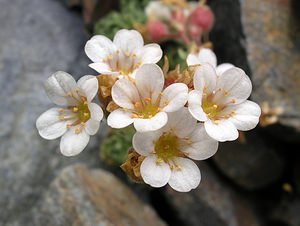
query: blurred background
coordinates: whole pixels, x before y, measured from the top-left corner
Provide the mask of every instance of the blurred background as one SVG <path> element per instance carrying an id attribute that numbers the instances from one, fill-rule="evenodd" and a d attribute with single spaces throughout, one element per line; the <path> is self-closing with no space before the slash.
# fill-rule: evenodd
<path id="1" fill-rule="evenodd" d="M 252 131 L 241 134 L 239 140 L 222 144 L 214 157 L 199 164 L 203 179 L 198 188 L 188 193 L 178 193 L 169 188 L 153 189 L 145 185 L 132 183 L 115 163 L 122 160 L 118 151 L 129 142 L 122 134 L 106 142 L 98 149 L 104 137 L 110 132 L 103 122 L 99 134 L 93 137 L 87 148 L 80 155 L 70 158 L 62 156 L 59 151 L 59 141 L 46 141 L 39 137 L 35 125 L 36 118 L 52 105 L 43 90 L 43 82 L 53 73 L 58 70 L 67 71 L 76 78 L 86 74 L 96 75 L 88 66 L 90 62 L 83 50 L 86 41 L 94 34 L 103 34 L 112 37 L 119 28 L 130 28 L 137 23 L 143 23 L 143 11 L 148 0 L 0 0 L 0 190 L 0 225 L 7 226 L 114 226 L 265 226 L 300 226 L 300 49 L 300 2 L 296 0 L 210 0 L 206 1 L 215 14 L 215 24 L 209 35 L 219 62 L 229 62 L 244 69 L 251 78 L 253 83 L 252 99 L 261 105 L 263 112 L 260 125 Z M 173 49 L 173 42 L 163 44 L 164 49 Z"/>

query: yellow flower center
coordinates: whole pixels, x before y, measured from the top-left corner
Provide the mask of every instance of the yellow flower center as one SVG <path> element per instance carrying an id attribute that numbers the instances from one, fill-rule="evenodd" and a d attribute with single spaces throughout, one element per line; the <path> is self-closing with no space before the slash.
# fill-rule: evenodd
<path id="1" fill-rule="evenodd" d="M 173 159 L 175 157 L 183 156 L 179 149 L 179 146 L 178 137 L 177 137 L 170 133 L 163 133 L 157 141 L 156 140 L 155 147 L 155 154 L 157 155 L 158 159 L 160 159 L 166 162 Z"/>
<path id="2" fill-rule="evenodd" d="M 147 119 L 151 118 L 155 115 L 160 111 L 159 105 L 159 97 L 158 100 L 154 103 L 152 103 L 152 99 L 150 98 L 144 98 L 143 101 L 137 102 L 134 103 L 134 105 L 135 109 L 134 109 L 132 117 L 137 118 L 142 118 Z"/>
<path id="3" fill-rule="evenodd" d="M 89 110 L 87 101 L 86 97 L 82 96 L 79 95 L 79 92 L 75 92 L 80 96 L 80 101 L 77 96 L 76 99 L 73 94 L 71 92 L 67 94 L 70 97 L 74 97 L 78 102 L 79 103 L 75 106 L 68 107 L 68 111 L 69 110 L 75 114 L 71 115 L 69 114 L 71 113 L 65 114 L 65 109 L 59 109 L 59 118 L 61 121 L 65 121 L 69 120 L 74 121 L 70 124 L 67 124 L 66 127 L 69 128 L 76 126 L 75 133 L 78 134 L 81 132 L 84 127 L 86 122 L 91 118 L 90 110 Z"/>
<path id="4" fill-rule="evenodd" d="M 219 120 L 222 119 L 227 119 L 235 115 L 235 111 L 228 112 L 224 111 L 229 104 L 233 104 L 237 101 L 234 99 L 228 100 L 227 96 L 228 97 L 229 93 L 225 90 L 220 88 L 220 89 L 209 94 L 205 93 L 206 89 L 205 87 L 204 90 L 202 97 L 202 104 L 201 106 L 203 110 L 206 114 L 208 118 L 214 122 L 216 124 L 218 124 Z M 218 100 L 218 104 L 216 100 L 216 98 Z"/>

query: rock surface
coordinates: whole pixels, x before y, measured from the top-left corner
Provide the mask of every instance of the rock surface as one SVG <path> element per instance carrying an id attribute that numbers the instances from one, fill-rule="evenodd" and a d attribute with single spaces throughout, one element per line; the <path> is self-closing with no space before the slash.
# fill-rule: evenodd
<path id="1" fill-rule="evenodd" d="M 275 225 L 294 226 L 299 226 L 300 224 L 300 217 L 299 213 L 300 209 L 300 202 L 299 198 L 297 199 L 287 198 L 287 197 L 283 200 L 282 200 L 279 206 L 275 208 L 271 215 L 270 220 L 270 225 Z"/>
<path id="2" fill-rule="evenodd" d="M 32 225 L 57 226 L 64 226 L 68 225 L 77 226 L 126 226 L 167 226 L 148 205 L 144 204 L 130 191 L 128 187 L 123 184 L 114 176 L 110 173 L 103 170 L 90 170 L 82 165 L 76 164 L 64 169 L 52 183 L 39 204 L 33 209 L 32 214 L 34 220 Z"/>
<path id="3" fill-rule="evenodd" d="M 266 143 L 257 130 L 244 133 L 245 139 L 245 143 L 240 142 L 239 140 L 231 142 L 220 143 L 219 150 L 213 158 L 214 162 L 224 175 L 230 178 L 233 182 L 247 190 L 253 190 L 262 188 L 279 179 L 282 175 L 284 167 L 284 159 L 271 147 Z"/>
<path id="4" fill-rule="evenodd" d="M 186 226 L 241 226 L 257 226 L 261 225 L 258 220 L 249 203 L 238 195 L 212 171 L 213 170 L 204 163 L 199 164 L 202 176 L 202 180 L 198 188 L 188 193 L 179 193 L 173 190 L 169 186 L 166 192 L 166 196 L 170 206 L 174 209 L 176 216 L 178 216 Z"/>
<path id="5" fill-rule="evenodd" d="M 82 51 L 87 38 L 84 32 L 82 22 L 78 16 L 66 10 L 59 2 L 51 0 L 33 0 L 29 1 L 20 0 L 0 1 L 0 101 L 1 105 L 0 110 L 1 117 L 0 126 L 0 225 L 18 225 L 19 219 L 27 216 L 29 211 L 39 198 L 42 192 L 48 185 L 57 172 L 66 165 L 79 161 L 84 162 L 88 165 L 98 165 L 98 152 L 99 138 L 94 137 L 86 150 L 78 156 L 71 158 L 63 157 L 59 152 L 58 146 L 59 140 L 47 141 L 40 138 L 35 127 L 35 121 L 42 112 L 53 106 L 48 99 L 43 89 L 43 82 L 53 73 L 58 70 L 64 70 L 74 74 L 77 78 L 85 73 L 95 73 L 88 69 L 88 60 L 84 55 Z M 20 225 L 29 225 L 25 223 Z"/>
<path id="6" fill-rule="evenodd" d="M 293 19 L 291 0 L 242 0 L 243 23 L 247 39 L 248 55 L 253 76 L 252 77 L 254 84 L 254 91 L 252 96 L 254 100 L 260 103 L 267 101 L 273 107 L 281 107 L 284 111 L 277 122 L 284 127 L 272 127 L 269 131 L 286 140 L 299 142 L 300 132 L 300 78 L 299 74 L 300 68 L 300 34 L 299 30 L 295 30 L 297 26 L 292 23 Z"/>

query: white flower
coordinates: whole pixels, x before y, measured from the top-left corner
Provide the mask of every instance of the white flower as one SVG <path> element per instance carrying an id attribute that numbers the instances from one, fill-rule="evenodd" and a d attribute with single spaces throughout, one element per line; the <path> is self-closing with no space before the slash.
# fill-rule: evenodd
<path id="1" fill-rule="evenodd" d="M 134 82 L 124 78 L 117 81 L 112 88 L 112 97 L 114 101 L 120 108 L 109 114 L 107 121 L 109 126 L 116 128 L 123 128 L 133 123 L 137 131 L 144 132 L 157 130 L 161 128 L 167 123 L 168 117 L 166 112 L 171 112 L 176 111 L 186 104 L 188 95 L 188 87 L 182 83 L 174 83 L 163 90 L 164 84 L 164 76 L 160 67 L 155 64 L 145 64 L 138 69 L 136 73 L 136 77 Z"/>
<path id="2" fill-rule="evenodd" d="M 96 77 L 87 75 L 83 77 L 76 83 L 72 76 L 64 72 L 56 72 L 45 82 L 45 89 L 48 96 L 53 102 L 62 107 L 56 108 L 52 108 L 42 114 L 36 121 L 36 126 L 40 135 L 44 138 L 50 140 L 55 139 L 61 136 L 60 149 L 63 155 L 68 156 L 72 156 L 78 154 L 85 148 L 89 141 L 90 135 L 94 135 L 98 131 L 100 123 L 103 117 L 103 110 L 96 104 L 91 102 L 97 93 L 98 89 L 98 81 Z"/>
<path id="3" fill-rule="evenodd" d="M 162 55 L 162 50 L 158 44 L 150 44 L 144 45 L 143 39 L 141 35 L 138 31 L 134 30 L 129 30 L 123 29 L 118 31 L 114 37 L 113 42 L 105 36 L 99 35 L 94 36 L 87 42 L 85 47 L 85 51 L 87 55 L 94 63 L 90 64 L 89 66 L 94 69 L 98 72 L 102 74 L 114 74 L 120 76 L 118 77 L 129 76 L 134 77 L 134 74 L 137 68 L 144 64 L 153 63 L 157 63 L 161 59 Z"/>
<path id="4" fill-rule="evenodd" d="M 189 54 L 187 58 L 187 62 L 188 66 L 199 65 L 206 63 L 208 63 L 212 65 L 216 70 L 217 75 L 220 75 L 227 70 L 235 66 L 229 63 L 224 63 L 217 66 L 217 58 L 215 54 L 211 49 L 205 48 L 201 48 L 198 53 L 199 54 Z"/>
<path id="5" fill-rule="evenodd" d="M 195 188 L 199 185 L 201 177 L 200 172 L 196 164 L 191 160 L 187 158 L 198 160 L 204 160 L 214 155 L 218 148 L 218 142 L 208 136 L 204 129 L 203 124 L 197 123 L 197 120 L 193 118 L 185 107 L 176 112 L 168 113 L 169 120 L 165 127 L 159 130 L 150 132 L 142 133 L 137 132 L 133 138 L 133 147 L 141 156 L 146 156 L 141 165 L 140 171 L 144 182 L 154 187 L 161 187 L 167 184 L 167 183 L 174 189 L 181 192 L 187 192 Z"/>
<path id="6" fill-rule="evenodd" d="M 234 140 L 238 138 L 238 130 L 246 131 L 254 128 L 258 123 L 261 112 L 260 107 L 255 103 L 246 99 L 251 95 L 252 85 L 250 80 L 243 70 L 235 67 L 227 70 L 218 77 L 215 70 L 210 64 L 203 64 L 196 69 L 194 77 L 194 90 L 189 93 L 188 106 L 190 113 L 199 121 L 203 122 L 207 133 L 213 138 L 219 141 L 223 141 Z"/>

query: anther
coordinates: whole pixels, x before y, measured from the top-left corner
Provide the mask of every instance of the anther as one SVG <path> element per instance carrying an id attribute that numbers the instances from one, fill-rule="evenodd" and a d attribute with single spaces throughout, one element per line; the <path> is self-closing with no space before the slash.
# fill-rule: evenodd
<path id="1" fill-rule="evenodd" d="M 75 113 L 78 112 L 78 108 L 77 107 L 73 107 L 72 111 Z"/>
<path id="2" fill-rule="evenodd" d="M 235 99 L 232 99 L 232 102 L 233 104 L 237 102 L 236 101 Z"/>
<path id="3" fill-rule="evenodd" d="M 218 107 L 219 106 L 215 104 L 214 103 L 213 108 L 217 109 Z"/>
<path id="4" fill-rule="evenodd" d="M 72 125 L 71 124 L 67 124 L 66 127 L 68 129 L 70 129 Z"/>
<path id="5" fill-rule="evenodd" d="M 88 117 L 89 115 L 90 114 L 85 112 L 84 115 L 84 117 Z"/>
<path id="6" fill-rule="evenodd" d="M 64 115 L 59 115 L 59 120 L 64 121 L 65 117 L 64 119 Z"/>
<path id="7" fill-rule="evenodd" d="M 125 56 L 128 57 L 130 56 L 130 52 L 129 51 L 125 51 Z"/>
<path id="8" fill-rule="evenodd" d="M 113 56 L 112 55 L 108 55 L 107 59 L 108 57 L 108 60 L 112 60 L 113 58 Z"/>
<path id="9" fill-rule="evenodd" d="M 59 111 L 58 109 L 59 113 L 64 113 L 64 109 L 59 109 Z"/>
<path id="10" fill-rule="evenodd" d="M 78 134 L 82 131 L 78 128 L 76 128 L 75 131 L 76 134 Z"/>
<path id="11" fill-rule="evenodd" d="M 68 91 L 67 96 L 72 97 L 73 96 L 71 92 L 69 92 Z"/>

